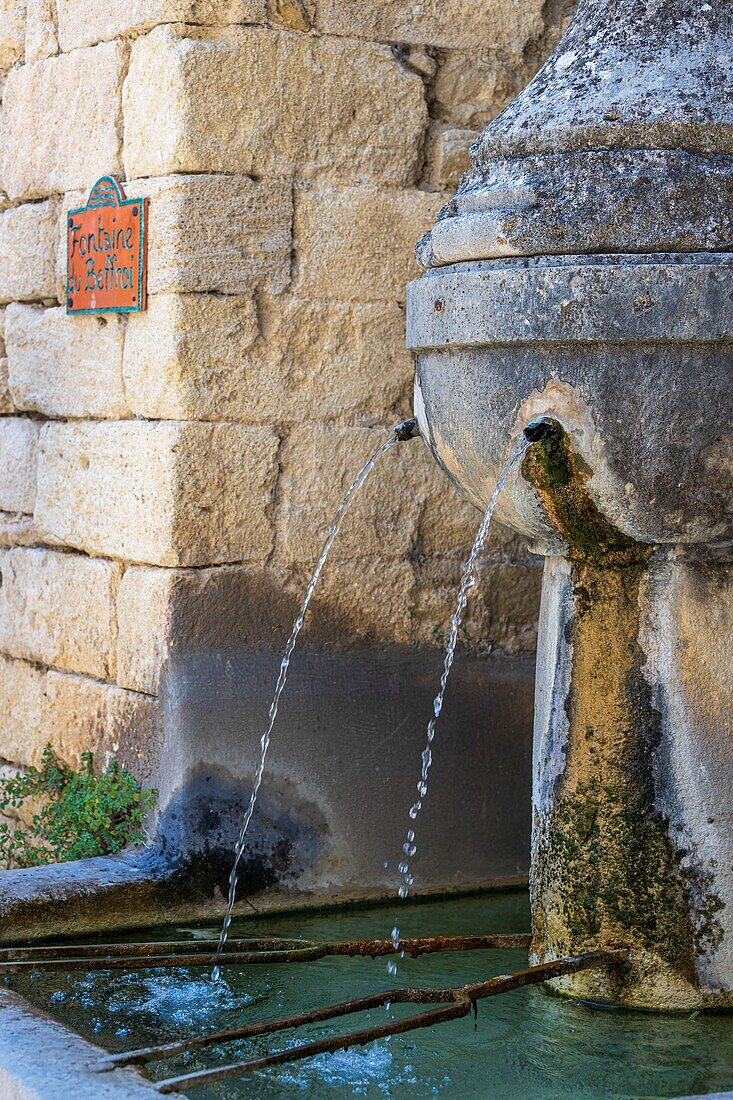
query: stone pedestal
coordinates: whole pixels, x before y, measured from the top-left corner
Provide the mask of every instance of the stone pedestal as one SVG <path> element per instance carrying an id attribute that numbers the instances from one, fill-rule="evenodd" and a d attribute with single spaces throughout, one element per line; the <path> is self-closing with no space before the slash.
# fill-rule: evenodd
<path id="1" fill-rule="evenodd" d="M 680 1009 L 733 1007 L 733 682 L 729 657 L 733 631 L 733 402 L 731 390 L 733 178 L 731 55 L 733 48 L 733 2 L 582 0 L 569 30 L 541 72 L 474 145 L 473 166 L 417 251 L 427 273 L 409 288 L 408 341 L 417 356 L 415 406 L 424 438 L 447 474 L 480 508 L 486 505 L 512 445 L 530 421 L 543 416 L 553 423 L 512 476 L 496 513 L 546 557 L 535 723 L 532 892 L 535 960 L 544 960 L 601 946 L 631 948 L 630 966 L 612 977 L 584 973 L 556 984 L 565 993 L 639 1007 Z"/>

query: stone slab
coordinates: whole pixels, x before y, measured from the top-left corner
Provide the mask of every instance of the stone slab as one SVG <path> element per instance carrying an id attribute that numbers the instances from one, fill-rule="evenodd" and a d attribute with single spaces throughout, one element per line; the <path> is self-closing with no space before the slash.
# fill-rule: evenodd
<path id="1" fill-rule="evenodd" d="M 266 21 L 266 0 L 118 0 L 113 5 L 107 0 L 85 0 L 82 5 L 75 0 L 56 0 L 59 25 L 59 38 L 62 49 L 67 51 L 120 37 L 130 37 L 148 32 L 162 23 L 217 24 L 262 23 Z"/>
<path id="2" fill-rule="evenodd" d="M 273 178 L 325 176 L 350 182 L 372 179 L 400 187 L 416 182 L 421 165 L 421 141 L 428 119 L 422 79 L 398 62 L 389 47 L 345 38 L 314 37 L 252 27 L 212 30 L 168 25 L 159 27 L 133 45 L 124 95 L 125 170 L 128 178 L 194 172 L 233 172 Z M 277 109 L 272 108 L 272 94 L 276 95 Z"/>
<path id="3" fill-rule="evenodd" d="M 71 672 L 84 673 L 100 679 L 114 679 L 116 634 L 115 598 L 122 575 L 122 567 L 117 563 L 49 550 L 16 548 L 8 550 L 1 561 L 2 585 L 0 589 L 0 650 L 9 655 Z"/>
<path id="4" fill-rule="evenodd" d="M 54 266 L 54 255 L 57 244 L 57 204 L 53 201 L 29 204 L 6 210 L 0 214 L 0 303 L 16 300 L 55 300 L 57 296 Z"/>
<path id="5" fill-rule="evenodd" d="M 122 372 L 123 324 L 118 315 L 68 317 L 63 306 L 51 309 L 12 303 L 6 310 L 6 341 L 8 349 L 10 395 L 18 409 L 40 412 L 51 417 L 84 418 L 120 418 L 131 415 L 125 397 Z"/>
<path id="6" fill-rule="evenodd" d="M 12 199 L 33 199 L 77 188 L 88 188 L 103 174 L 120 174 L 121 88 L 125 73 L 126 51 L 122 42 L 109 43 L 27 64 L 10 72 L 5 85 L 3 101 L 4 136 L 0 175 L 5 190 Z M 89 87 L 96 89 L 93 98 L 88 95 Z"/>
<path id="7" fill-rule="evenodd" d="M 47 424 L 41 438 L 36 519 L 44 534 L 89 553 L 166 566 L 213 564 L 226 561 L 264 560 L 270 552 L 273 537 L 267 511 L 275 478 L 276 435 L 269 429 L 228 424 L 214 425 L 186 422 L 136 422 Z"/>
<path id="8" fill-rule="evenodd" d="M 160 1095 L 153 1084 L 144 1080 L 135 1070 L 119 1069 L 104 1074 L 94 1073 L 94 1064 L 104 1057 L 105 1052 L 31 1006 L 17 994 L 3 989 L 0 993 L 0 1095 L 7 1100 L 149 1100 Z"/>
<path id="9" fill-rule="evenodd" d="M 0 483 L 0 509 L 9 512 L 31 514 L 34 510 L 36 495 L 37 471 L 36 467 L 40 427 L 39 422 L 25 418 L 8 416 L 0 418 L 0 470 L 4 471 Z"/>

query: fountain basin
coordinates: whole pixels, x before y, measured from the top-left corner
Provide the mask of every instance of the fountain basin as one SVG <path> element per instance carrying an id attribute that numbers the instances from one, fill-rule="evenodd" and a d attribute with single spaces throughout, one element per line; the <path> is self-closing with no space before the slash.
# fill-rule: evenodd
<path id="1" fill-rule="evenodd" d="M 653 1095 L 662 1098 L 725 1090 L 733 1080 L 733 1052 L 728 1041 L 730 1018 L 719 1015 L 679 1016 L 669 1019 L 621 1011 L 600 1011 L 590 1005 L 564 1001 L 536 986 L 480 1003 L 476 1030 L 469 1018 L 353 1050 L 190 1091 L 192 1098 L 283 1097 L 309 1090 L 313 1095 L 338 1097 L 494 1096 L 501 1100 L 589 1100 L 600 1095 L 629 1100 Z M 115 1051 L 268 1018 L 402 984 L 443 985 L 472 980 L 520 967 L 526 958 L 522 951 L 455 954 L 401 961 L 398 979 L 387 976 L 384 959 L 332 959 L 306 965 L 226 967 L 221 988 L 212 990 L 207 970 L 52 975 L 15 981 L 15 990 L 96 1044 Z M 242 920 L 234 934 L 298 936 L 323 940 L 379 936 L 398 918 L 408 934 L 524 931 L 529 923 L 527 891 L 487 893 L 470 898 Z M 153 1077 L 227 1062 L 235 1055 L 260 1053 L 256 1040 L 240 1051 L 235 1045 L 198 1053 L 193 1060 L 151 1064 Z M 217 925 L 166 931 L 170 937 L 216 935 Z M 280 1047 L 300 1040 L 287 1034 L 280 1037 Z M 369 1021 L 360 1016 L 353 1026 L 365 1026 Z M 370 1023 L 387 1015 L 379 1008 Z M 324 1029 L 310 1028 L 310 1038 Z M 335 1020 L 333 1030 L 345 1029 Z"/>

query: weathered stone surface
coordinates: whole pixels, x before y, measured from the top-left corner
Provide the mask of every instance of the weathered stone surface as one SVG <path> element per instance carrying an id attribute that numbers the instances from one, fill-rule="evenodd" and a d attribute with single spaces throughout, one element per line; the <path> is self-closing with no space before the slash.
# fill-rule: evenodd
<path id="1" fill-rule="evenodd" d="M 410 561 L 388 561 L 373 558 L 365 561 L 348 561 L 330 560 L 323 573 L 311 607 L 307 641 L 342 648 L 370 644 L 410 644 L 415 641 L 413 611 L 415 591 L 415 573 Z M 303 591 L 308 581 L 310 567 L 303 565 L 290 576 L 290 587 L 294 594 Z"/>
<path id="2" fill-rule="evenodd" d="M 406 286 L 417 270 L 413 255 L 414 243 L 433 219 L 444 200 L 443 196 L 415 190 L 385 191 L 373 186 L 342 188 L 327 187 L 302 191 L 297 194 L 295 227 L 297 262 L 295 289 L 298 295 L 340 300 L 392 301 L 404 299 Z"/>
<path id="3" fill-rule="evenodd" d="M 543 25 L 541 0 L 514 0 L 510 4 L 499 0 L 430 0 L 418 5 L 408 0 L 387 0 L 381 3 L 355 3 L 350 0 L 322 0 L 318 5 L 317 27 L 321 32 L 460 49 L 491 49 L 520 59 L 529 40 L 541 33 Z"/>
<path id="4" fill-rule="evenodd" d="M 25 0 L 0 0 L 0 70 L 8 69 L 17 61 L 22 58 L 25 44 L 25 13 L 26 5 Z"/>
<path id="5" fill-rule="evenodd" d="M 243 175 L 193 175 L 134 181 L 128 185 L 128 194 L 150 197 L 156 216 L 150 220 L 148 242 L 148 289 L 151 294 L 168 291 L 190 292 L 215 291 L 225 294 L 243 294 L 262 283 L 276 292 L 287 286 L 290 276 L 292 196 L 290 184 L 282 181 L 256 182 Z"/>
<path id="6" fill-rule="evenodd" d="M 62 49 L 66 51 L 123 36 L 130 36 L 146 32 L 163 23 L 216 24 L 264 23 L 266 19 L 266 0 L 117 0 L 113 5 L 107 0 L 56 0 L 59 20 L 59 37 Z"/>
<path id="7" fill-rule="evenodd" d="M 32 515 L 13 512 L 0 511 L 0 549 L 7 549 L 19 546 L 30 546 L 37 545 L 41 540 L 36 528 L 34 519 Z"/>
<path id="8" fill-rule="evenodd" d="M 57 227 L 57 204 L 51 201 L 29 204 L 4 211 L 0 216 L 0 301 L 56 299 L 54 261 Z"/>
<path id="9" fill-rule="evenodd" d="M 0 171 L 4 188 L 10 197 L 16 199 L 40 198 L 50 193 L 91 186 L 99 176 L 121 172 L 120 145 L 121 118 L 118 106 L 126 59 L 125 47 L 118 41 L 24 65 L 8 74 L 3 100 L 4 138 Z M 94 96 L 89 95 L 89 88 L 94 88 Z"/>
<path id="10" fill-rule="evenodd" d="M 404 345 L 404 314 L 396 305 L 319 303 L 287 295 L 259 298 L 257 310 L 250 297 L 195 295 L 157 295 L 150 298 L 148 312 L 129 318 L 125 343 L 124 374 L 127 397 L 134 414 L 151 418 L 283 422 L 346 416 L 354 412 L 376 416 L 409 414 L 412 361 Z"/>
<path id="11" fill-rule="evenodd" d="M 0 655 L 0 758 L 21 765 L 28 765 L 38 760 L 38 744 L 42 721 L 43 691 L 44 674 L 34 666 L 24 661 L 14 660 Z"/>
<path id="12" fill-rule="evenodd" d="M 161 738 L 161 721 L 158 701 L 148 696 L 73 674 L 43 670 L 25 661 L 0 656 L 0 758 L 22 766 L 38 765 L 44 746 L 50 742 L 61 758 L 77 766 L 83 751 L 94 751 L 96 764 L 103 769 L 113 757 L 142 779 L 149 777 L 157 764 Z"/>
<path id="13" fill-rule="evenodd" d="M 216 32 L 164 25 L 134 44 L 124 95 L 125 142 L 124 159 L 127 177 L 162 175 L 175 172 L 235 172 L 272 176 L 327 176 L 348 181 L 375 179 L 400 186 L 415 182 L 420 167 L 422 135 L 428 120 L 421 78 L 398 64 L 388 47 L 341 38 L 308 37 L 256 28 L 236 28 Z M 277 89 L 277 107 L 273 111 L 273 89 Z"/>
<path id="14" fill-rule="evenodd" d="M 0 589 L 0 650 L 9 655 L 64 670 L 86 674 L 102 679 L 114 679 L 116 634 L 115 597 L 122 574 L 122 566 L 112 562 L 42 549 L 13 549 L 4 553 L 1 564 L 2 582 Z"/>
<path id="15" fill-rule="evenodd" d="M 265 418 L 272 415 L 276 402 L 267 400 L 267 391 L 278 383 L 270 379 L 270 363 L 255 346 L 259 339 L 257 311 L 252 297 L 162 294 L 150 297 L 147 311 L 129 319 L 124 352 L 124 375 L 129 401 L 135 414 L 151 418 L 217 420 L 236 418 L 242 420 L 262 419 L 255 409 L 264 406 Z"/>
<path id="16" fill-rule="evenodd" d="M 479 654 L 499 653 L 512 656 L 534 652 L 536 645 L 538 612 L 542 577 L 541 565 L 516 565 L 486 558 L 480 562 L 478 568 L 478 583 L 471 593 L 460 635 L 460 645 L 469 652 Z M 429 559 L 416 570 L 416 593 L 413 641 L 442 647 L 448 640 L 450 617 L 453 613 L 463 564 L 459 557 L 452 560 Z"/>
<path id="17" fill-rule="evenodd" d="M 117 597 L 118 638 L 117 643 L 117 682 L 123 687 L 152 694 L 158 693 L 161 668 L 170 650 L 172 627 L 174 593 L 185 571 L 139 566 L 131 566 L 126 569 Z M 198 571 L 188 571 L 189 576 L 195 576 Z"/>
<path id="18" fill-rule="evenodd" d="M 9 388 L 8 379 L 8 361 L 5 356 L 0 359 L 0 415 L 12 415 L 15 411 Z"/>
<path id="19" fill-rule="evenodd" d="M 115 418 L 129 416 L 122 378 L 123 327 L 118 315 L 78 317 L 68 317 L 63 307 L 51 309 L 19 304 L 9 304 L 6 316 L 6 340 L 8 352 L 10 392 L 16 408 L 41 412 L 49 416 Z"/>
<path id="20" fill-rule="evenodd" d="M 284 444 L 281 460 L 280 506 L 278 516 L 285 559 L 291 562 L 315 562 L 326 534 L 330 520 L 343 494 L 369 456 L 387 436 L 382 429 L 332 428 L 316 424 L 296 428 Z M 410 475 L 405 459 L 398 448 L 387 455 L 375 469 L 360 494 L 351 514 L 346 519 L 331 553 L 333 560 L 377 556 L 381 559 L 398 558 L 407 552 L 416 535 L 421 500 L 404 490 Z"/>
<path id="21" fill-rule="evenodd" d="M 142 780 L 148 779 L 157 766 L 161 746 L 162 724 L 158 701 L 150 696 L 126 690 L 85 677 L 50 670 L 44 677 L 42 717 L 43 723 L 42 742 L 36 750 L 36 756 L 48 740 L 63 759 L 77 766 L 84 751 L 93 751 L 97 768 L 104 769 L 113 758 Z"/>
<path id="22" fill-rule="evenodd" d="M 430 186 L 438 190 L 445 190 L 457 187 L 463 173 L 469 169 L 471 162 L 470 147 L 478 135 L 476 131 L 464 129 L 437 127 L 432 131 L 428 154 L 428 177 Z"/>
<path id="23" fill-rule="evenodd" d="M 25 63 L 31 63 L 52 56 L 58 52 L 58 42 L 54 14 L 55 0 L 26 0 L 27 7 L 26 20 L 25 51 Z"/>
<path id="24" fill-rule="evenodd" d="M 411 407 L 412 361 L 404 340 L 404 311 L 396 304 L 375 304 L 320 302 L 292 296 L 261 300 L 260 307 L 265 343 L 263 361 L 272 364 L 269 371 L 263 371 L 264 379 L 274 376 L 279 382 L 272 411 L 278 421 L 322 420 L 328 418 L 341 418 L 355 414 L 378 418 L 407 416 Z"/>
<path id="25" fill-rule="evenodd" d="M 0 509 L 9 512 L 29 514 L 33 512 L 36 495 L 36 476 L 37 454 L 40 426 L 38 422 L 19 417 L 0 417 L 0 468 L 3 472 L 0 482 Z"/>
<path id="26" fill-rule="evenodd" d="M 518 90 L 507 74 L 507 69 L 492 57 L 449 53 L 441 64 L 431 87 L 431 113 L 435 118 L 463 129 L 481 129 L 504 107 L 509 97 Z"/>
<path id="27" fill-rule="evenodd" d="M 165 566 L 210 564 L 229 561 L 263 560 L 271 550 L 272 536 L 267 511 L 275 476 L 276 435 L 269 429 L 227 424 L 124 422 L 111 424 L 48 424 L 42 432 L 39 466 L 39 491 L 36 515 L 40 528 L 53 538 L 89 552 Z"/>

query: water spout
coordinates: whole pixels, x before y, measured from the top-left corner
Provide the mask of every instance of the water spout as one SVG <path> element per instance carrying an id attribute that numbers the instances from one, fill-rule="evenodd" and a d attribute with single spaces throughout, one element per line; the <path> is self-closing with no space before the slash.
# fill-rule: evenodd
<path id="1" fill-rule="evenodd" d="M 417 418 L 412 418 L 396 425 L 393 429 L 393 433 L 396 437 L 398 441 L 406 441 L 420 436 L 420 431 Z"/>
<path id="2" fill-rule="evenodd" d="M 531 443 L 539 442 L 552 438 L 556 438 L 562 435 L 564 431 L 558 421 L 548 416 L 542 416 L 529 423 L 524 429 L 524 436 Z"/>

